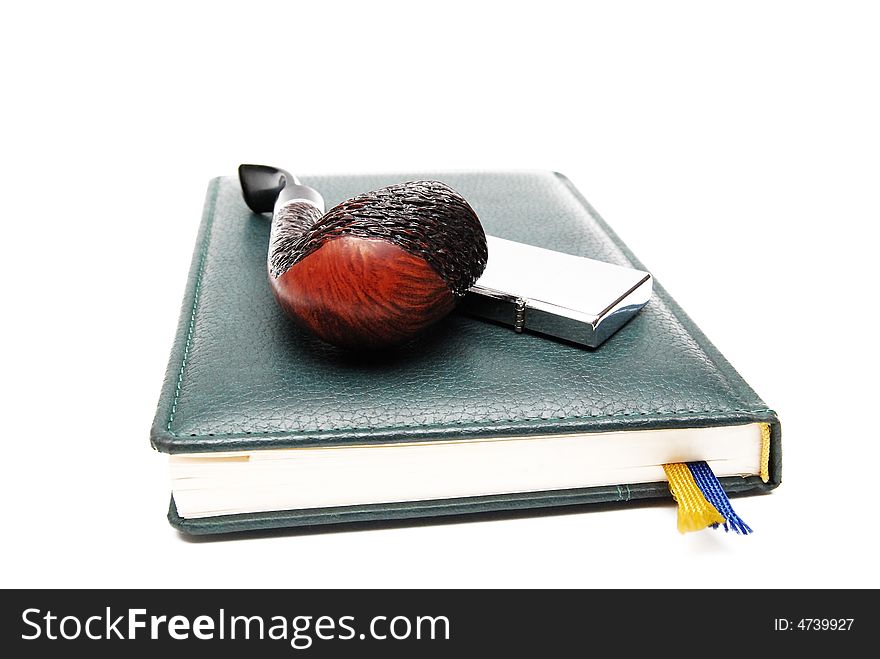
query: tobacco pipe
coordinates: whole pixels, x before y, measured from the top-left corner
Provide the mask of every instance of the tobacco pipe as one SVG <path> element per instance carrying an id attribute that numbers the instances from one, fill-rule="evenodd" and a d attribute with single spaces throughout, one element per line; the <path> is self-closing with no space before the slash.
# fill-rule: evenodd
<path id="1" fill-rule="evenodd" d="M 462 196 L 446 184 L 434 180 L 412 181 L 377 189 L 346 200 L 325 213 L 322 195 L 284 170 L 268 166 L 243 164 L 238 169 L 244 200 L 252 212 L 273 213 L 267 262 L 270 287 L 279 305 L 294 320 L 326 342 L 347 348 L 381 348 L 395 345 L 412 338 L 449 313 L 482 273 L 489 258 L 486 237 L 477 215 Z"/>

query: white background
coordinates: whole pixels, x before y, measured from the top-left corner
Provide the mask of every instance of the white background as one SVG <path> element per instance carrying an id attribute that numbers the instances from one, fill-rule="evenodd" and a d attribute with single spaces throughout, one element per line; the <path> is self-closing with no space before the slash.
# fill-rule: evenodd
<path id="1" fill-rule="evenodd" d="M 741 3 L 405 2 L 353 3 L 144 3 L 136 10 L 122 3 L 15 3 L 0 21 L 2 192 L 2 551 L 0 586 L 405 586 L 880 586 L 877 567 L 878 391 L 877 255 L 880 212 L 879 14 L 872 3 Z M 277 164 L 302 173 L 543 167 L 566 173 L 783 420 L 784 484 L 771 495 L 735 500 L 735 508 L 757 531 L 747 538 L 712 531 L 679 536 L 672 505 L 392 529 L 237 537 L 211 542 L 186 540 L 167 524 L 168 480 L 165 456 L 152 452 L 147 438 L 176 324 L 207 181 L 247 161 Z"/>

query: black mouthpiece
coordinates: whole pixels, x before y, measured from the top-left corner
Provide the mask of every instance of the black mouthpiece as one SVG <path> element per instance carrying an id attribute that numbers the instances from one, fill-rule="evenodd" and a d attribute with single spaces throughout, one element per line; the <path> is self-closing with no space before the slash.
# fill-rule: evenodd
<path id="1" fill-rule="evenodd" d="M 287 185 L 294 185 L 300 182 L 286 170 L 264 165 L 241 164 L 238 169 L 241 186 L 244 200 L 249 208 L 256 213 L 272 212 L 279 195 Z"/>

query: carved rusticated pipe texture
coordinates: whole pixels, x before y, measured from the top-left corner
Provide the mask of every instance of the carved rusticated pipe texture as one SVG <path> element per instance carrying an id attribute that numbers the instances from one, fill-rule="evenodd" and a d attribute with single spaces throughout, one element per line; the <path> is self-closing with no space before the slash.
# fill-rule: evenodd
<path id="1" fill-rule="evenodd" d="M 377 348 L 398 344 L 413 337 L 449 313 L 484 271 L 488 255 L 485 234 L 476 214 L 463 197 L 440 181 L 415 181 L 387 187 L 346 200 L 324 214 L 307 201 L 293 201 L 276 210 L 271 232 L 268 260 L 270 286 L 278 302 L 286 312 L 325 341 L 348 348 Z"/>

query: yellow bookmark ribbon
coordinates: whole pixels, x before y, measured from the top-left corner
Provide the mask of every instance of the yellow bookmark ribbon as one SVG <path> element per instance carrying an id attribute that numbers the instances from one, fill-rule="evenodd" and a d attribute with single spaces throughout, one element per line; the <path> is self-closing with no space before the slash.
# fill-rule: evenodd
<path id="1" fill-rule="evenodd" d="M 663 464 L 664 470 L 668 479 L 671 492 L 678 505 L 678 519 L 677 523 L 679 532 L 684 533 L 701 530 L 709 526 L 725 523 L 725 519 L 703 494 L 688 467 L 685 463 Z"/>

